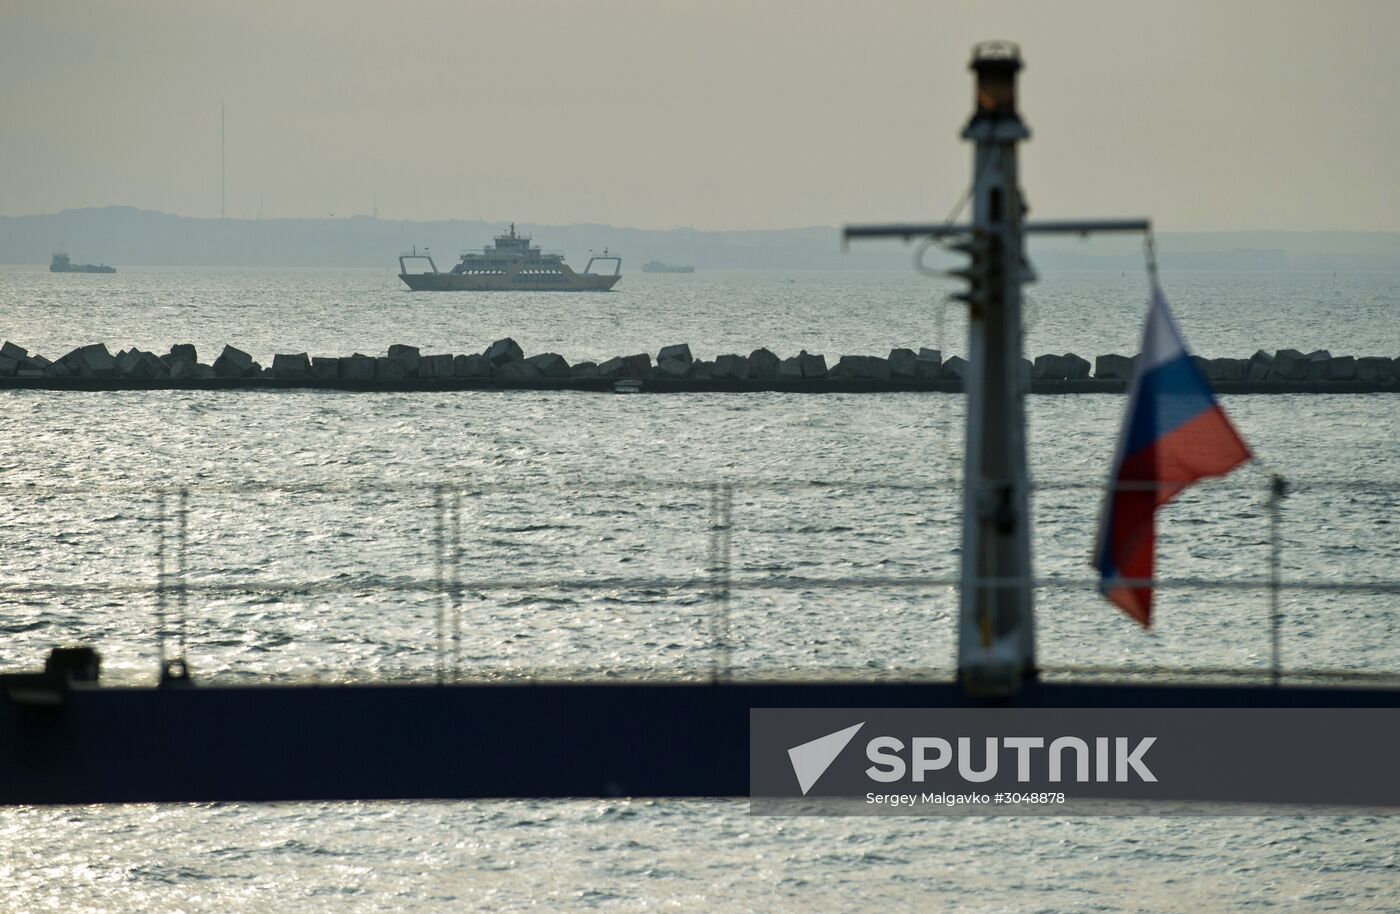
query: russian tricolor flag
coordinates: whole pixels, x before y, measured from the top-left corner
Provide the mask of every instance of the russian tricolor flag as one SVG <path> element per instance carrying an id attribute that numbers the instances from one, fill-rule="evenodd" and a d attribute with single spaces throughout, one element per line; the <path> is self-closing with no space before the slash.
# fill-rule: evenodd
<path id="1" fill-rule="evenodd" d="M 1155 284 L 1141 350 L 1130 389 L 1129 406 L 1121 432 L 1098 533 L 1093 564 L 1099 570 L 1101 592 L 1145 627 L 1150 625 L 1153 591 L 1156 510 L 1193 482 L 1206 477 L 1224 475 L 1252 457 L 1249 450 L 1217 402 L 1208 383 L 1193 362 L 1161 292 Z"/>

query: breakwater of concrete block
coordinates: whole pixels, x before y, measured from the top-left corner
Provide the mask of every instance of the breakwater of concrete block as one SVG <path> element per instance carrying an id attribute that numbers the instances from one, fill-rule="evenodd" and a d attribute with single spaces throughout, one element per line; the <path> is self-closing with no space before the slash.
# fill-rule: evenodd
<path id="1" fill-rule="evenodd" d="M 424 353 L 416 346 L 397 344 L 375 355 L 313 356 L 305 352 L 275 354 L 266 367 L 244 351 L 227 344 L 210 363 L 202 362 L 194 345 L 174 345 L 165 355 L 134 348 L 113 353 L 102 343 L 81 346 L 53 360 L 7 341 L 0 348 L 0 387 L 80 390 L 308 388 L 353 391 L 516 389 L 652 392 L 751 391 L 830 392 L 961 391 L 970 366 L 963 358 L 931 349 L 893 349 L 886 355 L 843 355 L 829 360 L 824 354 L 804 352 L 782 356 L 763 347 L 744 354 L 722 354 L 711 360 L 695 358 L 688 344 L 665 345 L 654 355 L 645 352 L 574 364 L 558 353 L 527 354 L 512 339 L 501 339 L 475 354 Z M 1309 353 L 1286 349 L 1269 352 L 1260 349 L 1248 358 L 1194 359 L 1202 373 L 1221 393 L 1361 393 L 1400 391 L 1400 359 L 1382 356 L 1335 356 L 1323 349 Z M 1091 360 L 1068 352 L 1023 360 L 1022 376 L 1031 393 L 1117 393 L 1127 389 L 1137 358 L 1110 353 Z"/>

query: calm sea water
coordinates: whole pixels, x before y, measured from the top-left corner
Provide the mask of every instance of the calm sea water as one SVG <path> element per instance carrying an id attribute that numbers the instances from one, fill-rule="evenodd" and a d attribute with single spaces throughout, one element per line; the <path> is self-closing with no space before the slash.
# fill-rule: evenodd
<path id="1" fill-rule="evenodd" d="M 947 395 L 630 397 L 529 392 L 373 395 L 291 392 L 0 393 L 2 605 L 0 667 L 33 666 L 57 640 L 97 643 L 115 680 L 153 677 L 158 490 L 189 486 L 189 661 L 199 678 L 356 680 L 427 675 L 435 663 L 436 485 L 460 491 L 462 602 L 452 660 L 463 675 L 706 675 L 715 656 L 707 575 L 711 484 L 734 484 L 733 597 L 728 634 L 736 675 L 939 675 L 952 665 L 953 576 L 957 564 L 962 398 Z M 748 818 L 745 802 L 615 802 L 164 806 L 1 810 L 0 904 L 5 910 L 398 911 L 565 909 L 714 911 L 896 909 L 998 911 L 1394 910 L 1400 907 L 1400 826 L 1390 819 L 773 820 Z M 409 295 L 387 271 L 124 269 L 114 277 L 52 275 L 38 268 L 0 269 L 0 335 L 53 357 L 87 341 L 155 349 L 193 341 L 207 361 L 228 341 L 266 362 L 278 351 L 381 353 L 392 341 L 463 353 L 510 334 L 527 349 L 594 359 L 686 341 L 700 357 L 767 346 L 778 352 L 872 353 L 922 344 L 960 353 L 965 327 L 920 278 L 898 274 L 630 274 L 611 295 Z M 1278 472 L 1295 484 L 1284 513 L 1284 575 L 1298 580 L 1400 578 L 1400 449 L 1395 395 L 1230 397 L 1225 404 L 1262 463 L 1193 490 L 1165 512 L 1159 565 L 1170 579 L 1253 580 L 1267 571 L 1267 476 Z M 1042 661 L 1051 666 L 1267 665 L 1266 594 L 1215 587 L 1165 589 L 1157 628 L 1144 633 L 1093 595 L 1085 559 L 1123 401 L 1115 395 L 1031 398 L 1037 574 L 1053 580 L 1037 593 Z M 1197 353 L 1214 357 L 1285 347 L 1400 356 L 1400 275 L 1185 274 L 1165 277 L 1168 295 Z M 1291 669 L 1400 670 L 1400 622 L 1391 597 L 1287 591 L 1282 661 Z M 1029 352 L 1134 352 L 1146 293 L 1141 275 L 1048 275 L 1032 291 Z M 862 578 L 862 588 L 818 587 L 821 578 Z M 911 576 L 931 579 L 918 587 L 878 583 Z"/>

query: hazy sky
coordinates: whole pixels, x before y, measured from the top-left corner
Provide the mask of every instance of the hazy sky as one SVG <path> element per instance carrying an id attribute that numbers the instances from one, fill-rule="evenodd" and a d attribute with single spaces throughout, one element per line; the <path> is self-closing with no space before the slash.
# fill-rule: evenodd
<path id="1" fill-rule="evenodd" d="M 598 222 L 641 227 L 768 228 L 943 217 L 968 183 L 970 151 L 958 136 L 971 104 L 969 50 L 977 39 L 1008 38 L 1023 46 L 1021 109 L 1035 135 L 1023 149 L 1023 179 L 1036 217 L 1149 215 L 1162 230 L 1307 229 L 1400 230 L 1400 2 L 1087 2 L 885 2 L 717 2 L 319 0 L 300 2 L 0 2 L 0 213 L 11 215 L 119 203 L 201 217 L 219 214 L 219 108 L 227 106 L 227 213 L 234 218 L 368 214 L 376 193 L 381 218 Z"/>

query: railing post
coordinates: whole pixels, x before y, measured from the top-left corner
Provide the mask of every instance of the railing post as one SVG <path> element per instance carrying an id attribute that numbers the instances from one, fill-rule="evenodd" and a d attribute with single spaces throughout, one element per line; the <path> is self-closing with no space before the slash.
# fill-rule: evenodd
<path id="1" fill-rule="evenodd" d="M 157 624 L 158 671 L 161 678 L 165 676 L 166 660 L 166 552 L 165 548 L 167 517 L 167 494 L 160 490 L 157 494 L 156 541 L 156 561 L 157 567 L 155 589 Z"/>
<path id="2" fill-rule="evenodd" d="M 190 684 L 189 666 L 187 661 L 188 569 L 188 488 L 182 486 L 177 493 L 175 525 L 175 554 L 177 633 L 178 656 L 169 657 L 166 650 L 168 577 L 166 556 L 167 524 L 167 502 L 169 493 L 161 492 L 158 497 L 157 538 L 157 585 L 156 589 L 158 637 L 159 681 L 161 687 Z"/>
<path id="3" fill-rule="evenodd" d="M 452 664 L 454 681 L 460 680 L 461 672 L 461 608 L 462 598 L 461 575 L 462 555 L 461 530 L 462 494 L 460 488 L 453 488 L 450 516 L 451 524 L 451 552 L 452 630 Z"/>
<path id="4" fill-rule="evenodd" d="M 445 619 L 448 596 L 444 582 L 446 558 L 445 501 L 443 484 L 434 485 L 435 549 L 435 577 L 432 585 L 435 605 L 435 640 L 436 644 L 435 659 L 436 678 L 439 684 L 445 683 L 445 666 L 444 662 L 445 642 Z"/>
<path id="5" fill-rule="evenodd" d="M 711 594 L 713 602 L 711 613 L 712 666 L 711 679 L 716 682 L 728 678 L 730 670 L 729 613 L 731 589 L 732 534 L 733 483 L 719 483 L 712 486 L 710 519 L 711 523 L 710 554 Z"/>
<path id="6" fill-rule="evenodd" d="M 1273 687 L 1278 688 L 1281 683 L 1281 605 L 1280 601 L 1281 581 L 1281 539 L 1282 505 L 1287 493 L 1287 484 L 1283 477 L 1273 474 L 1270 479 L 1269 512 L 1270 534 L 1270 626 L 1271 648 L 1271 676 Z"/>
<path id="7" fill-rule="evenodd" d="M 179 491 L 177 523 L 177 562 L 177 605 L 179 617 L 178 642 L 181 663 L 187 666 L 188 568 L 188 487 L 182 486 Z"/>

